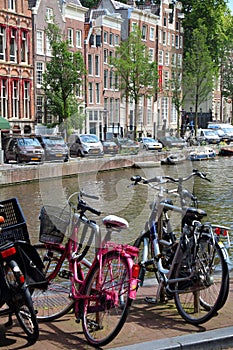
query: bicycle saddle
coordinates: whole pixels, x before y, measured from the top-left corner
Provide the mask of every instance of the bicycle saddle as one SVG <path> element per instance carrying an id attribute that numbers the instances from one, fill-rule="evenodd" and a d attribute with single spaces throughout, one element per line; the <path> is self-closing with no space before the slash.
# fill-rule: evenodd
<path id="1" fill-rule="evenodd" d="M 102 219 L 103 224 L 108 228 L 125 229 L 127 229 L 129 226 L 128 221 L 120 217 L 113 215 L 109 215 Z"/>

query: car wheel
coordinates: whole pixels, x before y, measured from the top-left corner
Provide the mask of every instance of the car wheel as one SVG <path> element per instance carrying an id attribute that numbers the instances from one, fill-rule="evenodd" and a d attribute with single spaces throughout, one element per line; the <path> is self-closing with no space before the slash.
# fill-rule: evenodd
<path id="1" fill-rule="evenodd" d="M 80 150 L 78 150 L 77 153 L 77 157 L 79 157 L 83 158 L 84 156 Z"/>

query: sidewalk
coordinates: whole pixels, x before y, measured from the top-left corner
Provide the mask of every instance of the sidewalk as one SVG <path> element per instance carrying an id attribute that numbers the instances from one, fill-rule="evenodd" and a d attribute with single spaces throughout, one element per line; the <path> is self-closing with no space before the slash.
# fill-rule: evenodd
<path id="1" fill-rule="evenodd" d="M 164 305 L 152 305 L 144 302 L 145 296 L 154 296 L 153 291 L 153 285 L 140 288 L 126 323 L 117 338 L 103 349 L 120 350 L 167 350 L 186 349 L 191 350 L 196 349 L 198 350 L 207 349 L 211 350 L 233 348 L 233 284 L 231 284 L 229 297 L 224 307 L 220 310 L 218 315 L 203 325 L 197 327 L 187 324 L 178 314 L 172 301 Z M 8 329 L 4 335 L 3 326 L 0 326 L 0 348 L 6 350 L 21 349 L 26 348 L 30 350 L 78 350 L 88 350 L 93 348 L 88 345 L 82 333 L 82 329 L 81 324 L 76 324 L 73 314 L 69 314 L 58 320 L 47 323 L 40 323 L 40 337 L 36 344 L 28 346 L 27 341 L 20 327 L 15 326 L 9 330 Z"/>

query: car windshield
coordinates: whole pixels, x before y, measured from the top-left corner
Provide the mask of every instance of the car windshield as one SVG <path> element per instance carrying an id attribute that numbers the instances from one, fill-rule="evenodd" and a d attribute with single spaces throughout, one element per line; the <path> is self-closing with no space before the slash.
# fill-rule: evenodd
<path id="1" fill-rule="evenodd" d="M 60 146 L 65 146 L 65 143 L 63 139 L 61 138 L 57 138 L 53 137 L 53 138 L 46 137 L 44 138 L 43 139 L 44 143 L 51 146 L 62 145 Z"/>
<path id="2" fill-rule="evenodd" d="M 21 138 L 19 139 L 18 140 L 18 145 L 24 147 L 36 146 L 40 146 L 40 145 L 39 141 L 35 138 Z"/>
<path id="3" fill-rule="evenodd" d="M 232 134 L 233 132 L 233 128 L 223 128 L 222 130 L 227 134 Z"/>
<path id="4" fill-rule="evenodd" d="M 206 135 L 211 136 L 217 135 L 215 134 L 217 133 L 212 130 L 207 130 L 205 131 Z"/>
<path id="5" fill-rule="evenodd" d="M 87 143 L 95 143 L 99 141 L 97 136 L 95 135 L 80 135 L 80 138 L 82 142 Z"/>
<path id="6" fill-rule="evenodd" d="M 144 137 L 143 142 L 149 143 L 147 142 L 153 143 L 157 141 L 152 138 L 145 138 Z"/>

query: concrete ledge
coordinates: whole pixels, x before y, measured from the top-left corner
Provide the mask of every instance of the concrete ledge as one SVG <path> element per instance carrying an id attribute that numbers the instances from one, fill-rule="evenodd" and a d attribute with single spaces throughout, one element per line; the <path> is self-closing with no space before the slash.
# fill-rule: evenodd
<path id="1" fill-rule="evenodd" d="M 156 153 L 151 153 L 145 154 L 145 152 L 137 155 L 129 155 L 110 157 L 82 159 L 73 158 L 69 162 L 63 163 L 54 163 L 34 164 L 16 165 L 18 164 L 4 164 L 0 166 L 0 185 L 6 185 L 49 178 L 70 176 L 80 174 L 110 170 L 131 167 L 137 163 L 141 164 L 149 162 L 155 163 L 160 161 L 161 158 L 164 157 L 164 152 Z"/>
<path id="2" fill-rule="evenodd" d="M 194 334 L 175 337 L 171 338 L 161 339 L 153 341 L 115 348 L 109 350 L 216 350 L 225 349 L 229 348 L 233 346 L 233 327 L 227 327 L 219 329 L 210 331 L 196 333 Z"/>

